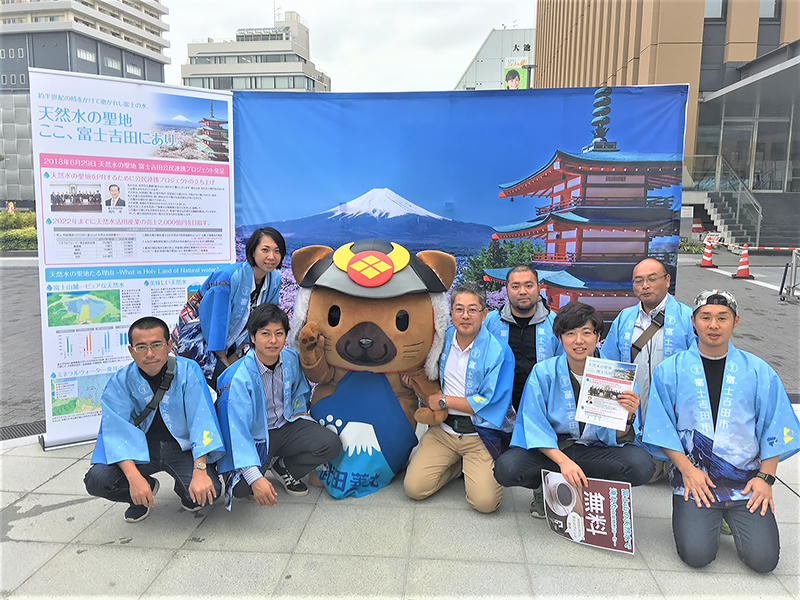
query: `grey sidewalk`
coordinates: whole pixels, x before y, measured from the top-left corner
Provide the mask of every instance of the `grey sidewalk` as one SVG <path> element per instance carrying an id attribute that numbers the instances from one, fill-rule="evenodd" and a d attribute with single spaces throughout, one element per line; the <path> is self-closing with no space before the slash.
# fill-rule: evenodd
<path id="1" fill-rule="evenodd" d="M 783 555 L 774 574 L 757 575 L 739 562 L 732 537 L 723 537 L 716 562 L 698 571 L 685 566 L 677 557 L 671 532 L 671 491 L 665 482 L 633 489 L 635 556 L 582 547 L 550 533 L 545 523 L 529 516 L 530 491 L 509 489 L 498 512 L 486 516 L 471 510 L 464 497 L 463 480 L 456 480 L 426 502 L 409 501 L 399 480 L 377 493 L 361 499 L 334 500 L 316 488 L 306 498 L 290 498 L 279 489 L 279 505 L 261 508 L 248 501 L 235 502 L 230 514 L 219 504 L 192 514 L 183 512 L 168 477 L 160 473 L 161 489 L 149 519 L 135 525 L 123 521 L 124 506 L 87 496 L 81 483 L 92 447 L 87 445 L 44 453 L 33 443 L 11 448 L 0 446 L 2 595 L 17 598 L 48 597 L 179 598 L 410 598 L 583 598 L 587 597 L 720 598 L 800 598 L 800 500 L 778 483 L 775 488 Z M 800 480 L 800 460 L 793 458 L 780 466 L 777 474 L 797 490 Z"/>

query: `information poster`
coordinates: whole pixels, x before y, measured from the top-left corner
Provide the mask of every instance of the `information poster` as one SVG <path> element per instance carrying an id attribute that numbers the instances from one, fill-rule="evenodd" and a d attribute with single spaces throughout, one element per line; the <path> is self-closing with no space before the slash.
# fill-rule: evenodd
<path id="1" fill-rule="evenodd" d="M 631 485 L 623 482 L 588 478 L 588 485 L 575 488 L 560 473 L 542 469 L 543 491 L 546 517 L 550 527 L 553 532 L 574 542 L 610 550 L 632 554 L 634 550 Z"/>
<path id="2" fill-rule="evenodd" d="M 229 135 L 232 111 L 231 93 L 198 91 L 152 83 L 30 69 L 31 111 L 36 193 L 45 391 L 46 448 L 95 438 L 99 427 L 100 397 L 110 375 L 132 359 L 128 351 L 128 326 L 140 316 L 153 315 L 164 319 L 171 328 L 188 297 L 212 270 L 235 260 L 233 193 L 233 146 Z"/>
<path id="3" fill-rule="evenodd" d="M 576 412 L 576 420 L 589 424 L 624 431 L 627 427 L 628 412 L 617 400 L 619 393 L 633 390 L 637 368 L 636 364 L 592 357 L 588 357 L 585 365 Z"/>

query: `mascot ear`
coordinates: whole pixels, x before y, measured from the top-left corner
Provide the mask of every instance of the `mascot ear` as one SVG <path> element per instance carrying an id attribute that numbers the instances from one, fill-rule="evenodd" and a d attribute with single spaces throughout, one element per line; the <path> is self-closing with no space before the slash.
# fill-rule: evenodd
<path id="1" fill-rule="evenodd" d="M 452 286 L 456 272 L 456 263 L 455 258 L 451 255 L 443 252 L 432 250 L 426 250 L 420 252 L 415 256 L 433 270 L 440 279 L 446 288 L 448 289 Z"/>
<path id="2" fill-rule="evenodd" d="M 333 252 L 332 248 L 325 246 L 309 246 L 299 249 L 292 253 L 291 267 L 296 281 L 299 285 L 312 266 L 319 260 Z"/>

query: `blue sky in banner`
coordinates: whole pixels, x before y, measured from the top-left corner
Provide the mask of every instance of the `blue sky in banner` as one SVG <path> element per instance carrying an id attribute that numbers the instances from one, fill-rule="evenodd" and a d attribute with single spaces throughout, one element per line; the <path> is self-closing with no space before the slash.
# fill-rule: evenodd
<path id="1" fill-rule="evenodd" d="M 533 218 L 533 207 L 545 203 L 523 199 L 498 199 L 499 184 L 518 180 L 544 167 L 557 149 L 576 153 L 591 142 L 591 115 L 594 89 L 566 89 L 477 92 L 378 93 L 349 94 L 235 92 L 234 98 L 235 193 L 237 226 L 263 224 L 309 216 L 348 202 L 375 188 L 387 188 L 416 205 L 447 218 L 493 226 L 520 222 Z M 687 86 L 656 86 L 613 89 L 609 141 L 616 141 L 622 152 L 682 153 Z M 680 196 L 678 185 L 669 192 Z"/>

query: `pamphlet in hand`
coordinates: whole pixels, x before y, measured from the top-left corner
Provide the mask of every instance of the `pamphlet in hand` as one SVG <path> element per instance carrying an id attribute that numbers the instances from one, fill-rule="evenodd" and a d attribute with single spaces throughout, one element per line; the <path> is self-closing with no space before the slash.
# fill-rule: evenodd
<path id="1" fill-rule="evenodd" d="M 637 364 L 590 357 L 586 361 L 576 412 L 576 420 L 589 424 L 605 427 L 621 431 L 627 428 L 628 411 L 618 403 L 617 398 L 619 393 L 633 389 L 637 368 Z"/>
<path id="2" fill-rule="evenodd" d="M 634 554 L 634 547 L 631 487 L 628 483 L 588 478 L 588 485 L 577 488 L 568 483 L 561 473 L 542 469 L 543 491 L 547 522 L 553 532 L 574 542 L 615 551 Z"/>

